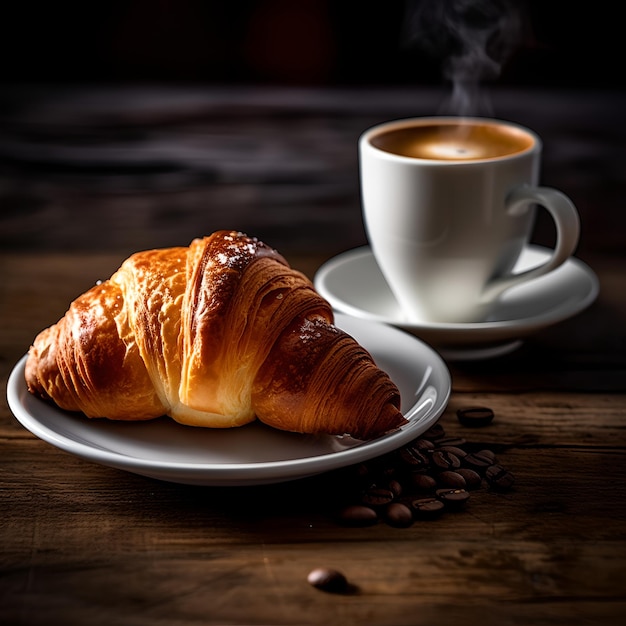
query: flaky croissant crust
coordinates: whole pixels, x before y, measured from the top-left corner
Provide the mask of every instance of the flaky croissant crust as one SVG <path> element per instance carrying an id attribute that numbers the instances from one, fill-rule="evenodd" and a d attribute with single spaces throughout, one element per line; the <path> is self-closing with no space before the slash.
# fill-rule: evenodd
<path id="1" fill-rule="evenodd" d="M 403 425 L 398 388 L 376 365 L 369 353 L 351 337 L 333 325 L 333 311 L 304 275 L 292 269 L 280 254 L 256 239 L 234 231 L 220 231 L 194 241 L 188 246 L 139 252 L 128 258 L 111 278 L 98 284 L 72 302 L 65 316 L 56 324 L 42 331 L 33 342 L 26 364 L 26 382 L 31 393 L 57 404 L 62 409 L 82 412 L 87 416 L 123 420 L 147 420 L 166 414 L 182 424 L 219 428 L 239 426 L 258 418 L 272 427 L 303 433 L 347 434 L 367 440 Z"/>

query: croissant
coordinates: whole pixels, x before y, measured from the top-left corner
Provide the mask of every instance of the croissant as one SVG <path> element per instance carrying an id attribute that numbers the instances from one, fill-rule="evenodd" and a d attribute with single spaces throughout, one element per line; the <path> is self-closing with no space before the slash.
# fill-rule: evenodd
<path id="1" fill-rule="evenodd" d="M 279 253 L 258 240 L 235 231 L 219 231 L 186 246 L 138 252 L 129 257 L 109 279 L 99 283 L 73 301 L 62 319 L 36 336 L 26 361 L 25 378 L 30 392 L 67 410 L 115 420 L 148 420 L 165 414 L 183 424 L 215 428 L 238 427 L 257 419 L 277 429 L 305 433 L 348 434 L 359 439 L 370 439 L 400 427 L 406 421 L 400 411 L 400 393 L 388 375 L 377 367 L 369 353 L 354 339 L 334 325 L 332 309 L 303 274 L 292 269 Z"/>

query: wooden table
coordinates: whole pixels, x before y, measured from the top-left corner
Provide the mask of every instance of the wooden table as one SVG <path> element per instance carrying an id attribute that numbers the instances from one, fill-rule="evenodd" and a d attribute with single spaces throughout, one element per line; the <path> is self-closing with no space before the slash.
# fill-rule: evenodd
<path id="1" fill-rule="evenodd" d="M 623 248 L 590 246 L 591 233 L 581 254 L 601 280 L 601 296 L 586 312 L 529 338 L 518 351 L 491 361 L 449 363 L 453 384 L 451 400 L 440 422 L 448 434 L 496 451 L 499 459 L 516 477 L 515 489 L 503 493 L 484 488 L 473 492 L 465 509 L 400 529 L 383 522 L 358 529 L 337 523 L 333 504 L 341 495 L 341 475 L 334 473 L 276 485 L 230 488 L 195 487 L 162 482 L 82 461 L 34 437 L 14 419 L 4 399 L 7 376 L 39 330 L 58 319 L 76 295 L 114 271 L 126 254 L 119 250 L 59 250 L 50 245 L 35 249 L 23 243 L 0 253 L 0 380 L 0 624 L 163 624 L 362 624 L 377 625 L 456 624 L 619 624 L 626 614 L 626 288 Z M 347 594 L 321 592 L 306 581 L 310 570 L 319 566 L 338 568 L 353 585 Z M 469 430 L 457 421 L 456 410 L 473 405 L 489 405 L 497 415 L 491 426 Z M 311 275 L 330 254 L 310 247 L 288 253 L 291 263 Z"/>

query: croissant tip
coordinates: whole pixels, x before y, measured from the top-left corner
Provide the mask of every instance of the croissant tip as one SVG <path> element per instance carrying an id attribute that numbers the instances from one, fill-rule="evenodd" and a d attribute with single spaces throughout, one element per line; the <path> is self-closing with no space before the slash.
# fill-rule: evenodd
<path id="1" fill-rule="evenodd" d="M 390 435 L 409 423 L 400 410 L 394 406 L 391 415 L 384 415 L 384 419 L 374 423 L 360 430 L 352 436 L 361 440 L 366 441 Z M 383 414 L 379 417 L 383 418 Z"/>

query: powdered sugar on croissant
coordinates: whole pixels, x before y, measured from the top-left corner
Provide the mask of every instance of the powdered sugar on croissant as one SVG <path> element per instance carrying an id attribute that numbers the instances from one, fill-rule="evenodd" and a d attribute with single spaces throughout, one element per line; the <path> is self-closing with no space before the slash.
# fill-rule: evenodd
<path id="1" fill-rule="evenodd" d="M 76 299 L 60 322 L 41 332 L 31 347 L 25 368 L 28 390 L 66 410 L 82 412 L 89 417 L 129 420 L 151 419 L 166 414 L 182 424 L 218 428 L 240 426 L 257 418 L 274 428 L 305 433 L 349 434 L 367 440 L 403 425 L 398 388 L 376 365 L 369 353 L 351 337 L 334 326 L 332 310 L 304 275 L 290 268 L 282 256 L 261 242 L 235 231 L 219 231 L 206 238 L 194 240 L 189 246 L 139 252 L 128 258 L 110 279 L 100 283 Z"/>

